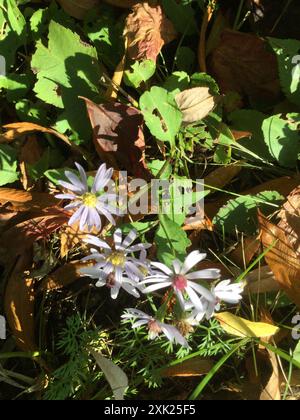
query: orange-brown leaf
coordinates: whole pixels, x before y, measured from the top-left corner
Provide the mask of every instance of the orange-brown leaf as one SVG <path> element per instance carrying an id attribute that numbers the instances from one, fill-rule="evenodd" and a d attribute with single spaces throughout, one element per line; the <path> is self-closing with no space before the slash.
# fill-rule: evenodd
<path id="1" fill-rule="evenodd" d="M 212 360 L 199 358 L 198 356 L 194 358 L 190 359 L 183 362 L 174 366 L 172 366 L 162 370 L 161 373 L 162 377 L 193 377 L 205 375 L 209 373 L 212 368 L 213 368 L 214 364 Z"/>
<path id="2" fill-rule="evenodd" d="M 91 264 L 76 261 L 66 264 L 55 271 L 46 278 L 41 284 L 39 290 L 40 292 L 52 290 L 57 290 L 68 286 L 77 280 L 81 277 L 80 270 L 81 268 L 89 266 Z"/>
<path id="3" fill-rule="evenodd" d="M 165 15 L 160 5 L 153 6 L 145 2 L 141 2 L 133 7 L 133 12 L 128 16 L 125 27 L 124 34 L 127 38 L 128 44 L 128 54 L 131 59 L 136 60 L 145 60 L 149 59 L 156 61 L 158 55 L 164 45 L 172 41 L 176 38 L 176 32 L 172 23 Z"/>
<path id="4" fill-rule="evenodd" d="M 300 307 L 300 261 L 284 230 L 268 221 L 262 214 L 259 214 L 259 219 L 261 230 L 261 240 L 263 245 L 266 249 L 272 247 L 268 252 L 265 257 L 267 263 L 274 274 L 276 280 L 280 286 L 286 293 L 291 300 L 298 306 Z"/>
<path id="5" fill-rule="evenodd" d="M 11 330 L 16 340 L 17 345 L 24 352 L 34 351 L 38 348 L 35 343 L 34 330 L 34 280 L 25 276 L 24 271 L 30 267 L 31 261 L 31 256 L 29 251 L 20 257 L 8 281 L 5 293 L 4 301 L 6 317 Z"/>
<path id="6" fill-rule="evenodd" d="M 58 200 L 54 196 L 47 193 L 28 192 L 26 191 L 16 189 L 4 188 L 0 188 L 0 205 L 5 205 L 10 210 L 18 211 L 37 210 L 44 209 L 48 207 L 54 206 L 58 204 Z"/>
<path id="7" fill-rule="evenodd" d="M 284 230 L 290 242 L 293 246 L 298 256 L 300 257 L 300 187 L 298 187 L 292 191 L 283 207 L 282 211 L 278 214 L 282 221 L 277 226 Z"/>

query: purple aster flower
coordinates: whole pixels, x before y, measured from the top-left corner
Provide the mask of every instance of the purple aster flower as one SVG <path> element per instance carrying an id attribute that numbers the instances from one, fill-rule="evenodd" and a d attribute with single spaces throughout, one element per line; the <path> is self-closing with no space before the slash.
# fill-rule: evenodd
<path id="1" fill-rule="evenodd" d="M 215 298 L 211 292 L 205 287 L 191 280 L 214 279 L 218 279 L 220 276 L 220 270 L 216 269 L 207 269 L 189 273 L 193 267 L 206 258 L 206 254 L 202 254 L 197 251 L 194 251 L 187 256 L 184 263 L 182 263 L 178 260 L 174 260 L 172 269 L 161 263 L 152 263 L 153 266 L 161 272 L 145 278 L 146 279 L 140 284 L 145 285 L 150 284 L 142 291 L 147 294 L 154 291 L 168 287 L 173 287 L 175 293 L 183 310 L 185 308 L 186 296 L 190 299 L 196 308 L 202 309 L 201 297 L 203 297 L 210 302 L 214 302 Z"/>
<path id="2" fill-rule="evenodd" d="M 140 296 L 137 290 L 138 282 L 144 278 L 148 268 L 146 257 L 146 250 L 152 245 L 140 243 L 132 246 L 137 237 L 137 232 L 133 229 L 122 241 L 122 231 L 118 228 L 114 234 L 114 243 L 112 247 L 105 242 L 94 236 L 89 235 L 85 242 L 99 249 L 91 248 L 92 254 L 82 260 L 84 261 L 93 260 L 97 263 L 94 266 L 81 269 L 81 274 L 87 276 L 97 279 L 96 287 L 108 286 L 111 290 L 111 298 L 116 299 L 121 288 L 136 297 Z M 135 258 L 132 254 L 136 252 L 142 252 L 142 258 Z"/>
<path id="3" fill-rule="evenodd" d="M 147 325 L 149 339 L 153 340 L 153 339 L 157 338 L 160 334 L 164 334 L 171 343 L 179 344 L 184 347 L 189 348 L 187 341 L 181 334 L 176 327 L 161 322 L 141 311 L 133 308 L 128 308 L 122 317 L 124 319 L 130 319 L 135 320 L 131 328 L 138 328 L 144 325 Z"/>
<path id="4" fill-rule="evenodd" d="M 75 222 L 79 221 L 80 230 L 84 230 L 85 226 L 90 230 L 94 227 L 100 230 L 102 226 L 101 217 L 102 216 L 106 217 L 110 223 L 115 224 L 112 214 L 116 215 L 118 213 L 116 207 L 108 203 L 116 203 L 116 195 L 102 192 L 111 180 L 113 173 L 113 169 L 107 169 L 106 164 L 102 164 L 96 174 L 92 188 L 90 189 L 88 185 L 87 176 L 82 166 L 75 162 L 75 164 L 79 172 L 79 177 L 70 171 L 66 171 L 65 175 L 70 182 L 60 181 L 58 184 L 70 192 L 63 194 L 58 194 L 56 198 L 65 200 L 69 200 L 73 201 L 64 208 L 67 210 L 76 210 L 69 221 L 69 225 L 73 225 Z"/>

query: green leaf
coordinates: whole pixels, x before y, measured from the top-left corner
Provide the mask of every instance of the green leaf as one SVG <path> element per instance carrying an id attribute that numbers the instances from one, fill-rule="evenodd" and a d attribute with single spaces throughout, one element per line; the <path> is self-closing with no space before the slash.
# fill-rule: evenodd
<path id="1" fill-rule="evenodd" d="M 148 163 L 148 167 L 154 176 L 155 177 L 157 177 L 161 170 L 162 170 L 166 163 L 165 161 L 155 160 L 151 161 L 153 162 Z M 164 171 L 164 172 L 160 178 L 165 180 L 169 179 L 172 174 L 172 165 L 170 164 L 168 164 Z"/>
<path id="2" fill-rule="evenodd" d="M 293 355 L 293 359 L 295 359 L 299 364 L 300 362 L 300 341 L 299 341 L 294 351 Z"/>
<path id="3" fill-rule="evenodd" d="M 285 167 L 295 167 L 298 159 L 298 154 L 300 151 L 300 139 L 299 135 L 298 124 L 287 119 L 283 119 L 280 115 L 275 115 L 265 119 L 262 125 L 262 128 L 264 136 L 264 140 L 272 157 Z M 288 114 L 286 118 L 289 118 Z"/>
<path id="4" fill-rule="evenodd" d="M 47 103 L 65 110 L 61 118 L 67 120 L 71 129 L 80 134 L 82 138 L 88 137 L 91 131 L 83 101 L 78 98 L 78 96 L 84 96 L 97 101 L 98 93 L 98 87 L 100 75 L 99 66 L 97 60 L 97 52 L 95 48 L 81 41 L 80 36 L 54 21 L 51 21 L 49 28 L 48 44 L 47 48 L 41 41 L 37 42 L 37 48 L 31 63 L 32 69 L 37 75 L 37 82 L 34 89 L 38 98 Z"/>
<path id="5" fill-rule="evenodd" d="M 15 58 L 16 52 L 20 46 L 26 45 L 26 21 L 24 17 L 20 11 L 15 0 L 6 0 L 4 7 L 0 7 L 0 26 L 1 30 L 0 43 L 0 49 L 1 55 L 5 57 L 6 63 L 6 67 L 7 73 L 10 68 L 15 62 Z"/>
<path id="6" fill-rule="evenodd" d="M 31 82 L 33 81 L 33 77 L 31 75 L 23 74 L 9 74 L 6 76 L 0 76 L 0 89 L 3 89 L 7 91 L 6 93 L 7 99 L 10 102 L 23 98 L 27 93 L 31 86 Z"/>
<path id="7" fill-rule="evenodd" d="M 300 107 L 300 41 L 299 40 L 269 38 L 269 41 L 275 53 L 276 53 L 279 67 L 279 72 L 282 89 L 288 99 L 292 102 Z"/>
<path id="8" fill-rule="evenodd" d="M 190 78 L 188 74 L 186 72 L 182 71 L 178 71 L 178 72 L 171 73 L 173 74 L 167 78 L 163 86 L 167 91 L 171 93 L 175 96 L 180 92 L 189 88 L 190 86 Z"/>
<path id="9" fill-rule="evenodd" d="M 6 145 L 0 145 L 0 187 L 10 183 L 13 183 L 19 179 L 19 174 L 17 171 L 17 155 L 15 150 L 13 147 Z"/>
<path id="10" fill-rule="evenodd" d="M 131 67 L 131 69 L 126 71 L 125 74 L 125 83 L 129 86 L 133 86 L 131 87 L 138 88 L 141 84 L 142 82 L 146 82 L 147 81 L 155 74 L 156 68 L 156 63 L 152 60 L 144 60 L 146 61 L 138 62 L 138 61 L 134 63 Z"/>
<path id="11" fill-rule="evenodd" d="M 268 147 L 265 142 L 262 127 L 263 122 L 266 118 L 266 115 L 258 111 L 252 110 L 240 110 L 232 112 L 229 116 L 229 120 L 233 129 L 241 131 L 249 132 L 251 133 L 251 137 L 239 140 L 239 143 L 245 147 L 249 150 L 260 156 L 266 160 L 270 162 L 273 160 Z"/>
<path id="12" fill-rule="evenodd" d="M 171 265 L 175 258 L 177 258 L 183 261 L 186 256 L 186 250 L 191 244 L 191 243 L 187 236 L 186 232 L 182 230 L 180 226 L 174 222 L 166 215 L 160 215 L 159 218 L 160 222 L 160 226 L 155 236 L 155 242 L 157 246 L 157 254 L 160 261 L 169 266 Z"/>
<path id="13" fill-rule="evenodd" d="M 174 96 L 161 87 L 154 87 L 149 91 L 144 93 L 140 99 L 140 107 L 145 119 L 145 121 L 152 135 L 159 140 L 168 142 L 174 144 L 176 135 L 177 135 L 180 129 L 182 121 L 182 115 L 176 103 Z"/>
<path id="14" fill-rule="evenodd" d="M 220 209 L 213 222 L 220 231 L 223 231 L 228 234 L 234 234 L 236 230 L 250 235 L 255 233 L 258 227 L 257 214 L 257 209 L 260 208 L 265 215 L 271 211 L 272 213 L 277 206 L 285 199 L 277 191 L 266 191 L 255 196 L 247 195 L 230 200 L 225 206 Z"/>
<path id="15" fill-rule="evenodd" d="M 210 93 L 213 95 L 219 95 L 220 91 L 219 87 L 216 81 L 209 75 L 205 73 L 194 73 L 191 77 L 191 87 L 207 87 L 210 89 Z"/>

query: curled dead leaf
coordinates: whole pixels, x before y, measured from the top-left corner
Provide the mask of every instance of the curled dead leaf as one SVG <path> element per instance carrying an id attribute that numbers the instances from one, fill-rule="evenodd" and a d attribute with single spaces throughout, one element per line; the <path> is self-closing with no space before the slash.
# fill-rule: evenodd
<path id="1" fill-rule="evenodd" d="M 287 202 L 283 206 L 283 208 L 279 214 L 281 220 L 278 225 L 278 227 L 285 231 L 290 243 L 292 244 L 298 256 L 300 257 L 300 187 L 298 187 L 291 192 L 287 199 Z"/>
<path id="2" fill-rule="evenodd" d="M 4 301 L 6 317 L 11 330 L 16 340 L 16 344 L 22 351 L 29 352 L 36 351 L 37 347 L 35 343 L 34 330 L 34 303 L 35 299 L 34 288 L 34 280 L 26 277 L 25 271 L 30 268 L 32 257 L 31 252 L 28 251 L 19 258 L 15 267 L 11 275 L 10 276 L 6 287 Z"/>
<path id="3" fill-rule="evenodd" d="M 265 256 L 266 261 L 271 270 L 274 274 L 275 278 L 279 285 L 285 292 L 290 299 L 300 308 L 300 262 L 298 256 L 290 242 L 286 233 L 283 229 L 271 223 L 260 213 L 258 217 L 261 229 L 261 242 L 266 249 L 271 248 Z"/>
<path id="4" fill-rule="evenodd" d="M 245 278 L 246 285 L 244 290 L 244 294 L 261 294 L 273 292 L 276 292 L 280 290 L 279 284 L 276 282 L 275 277 L 273 273 L 267 265 L 266 266 L 257 268 L 247 275 Z"/>
<path id="5" fill-rule="evenodd" d="M 212 187 L 221 189 L 227 185 L 240 173 L 242 169 L 242 165 L 240 164 L 231 164 L 217 168 L 208 175 L 205 177 L 204 182 L 207 187 Z"/>
<path id="6" fill-rule="evenodd" d="M 145 2 L 135 4 L 132 13 L 127 17 L 124 33 L 128 43 L 128 54 L 131 59 L 143 61 L 144 60 L 150 59 L 156 62 L 157 57 L 164 45 L 172 41 L 176 38 L 177 34 L 172 23 L 165 15 L 161 6 L 159 5 L 151 5 Z"/>
<path id="7" fill-rule="evenodd" d="M 29 192 L 21 190 L 6 188 L 0 188 L 0 204 L 5 206 L 7 209 L 15 211 L 40 210 L 49 207 L 54 206 L 58 204 L 58 200 L 54 196 L 47 193 Z"/>
<path id="8" fill-rule="evenodd" d="M 13 258 L 24 253 L 24 251 L 30 248 L 34 242 L 41 239 L 45 239 L 52 233 L 59 229 L 64 224 L 67 222 L 68 218 L 67 214 L 61 209 L 56 208 L 46 209 L 44 214 L 30 219 L 11 227 L 2 234 L 0 241 L 0 249 L 5 251 L 6 258 L 12 257 Z M 10 247 L 12 243 L 14 247 Z"/>
<path id="9" fill-rule="evenodd" d="M 80 269 L 92 265 L 88 263 L 83 263 L 79 261 L 77 261 L 66 264 L 59 268 L 43 280 L 39 288 L 39 292 L 43 292 L 51 290 L 57 290 L 68 286 L 77 280 L 81 277 Z"/>
<path id="10" fill-rule="evenodd" d="M 193 377 L 200 376 L 208 374 L 214 365 L 213 361 L 208 359 L 203 359 L 199 357 L 195 357 L 178 364 L 166 368 L 160 371 L 161 376 L 166 378 L 171 377 Z"/>

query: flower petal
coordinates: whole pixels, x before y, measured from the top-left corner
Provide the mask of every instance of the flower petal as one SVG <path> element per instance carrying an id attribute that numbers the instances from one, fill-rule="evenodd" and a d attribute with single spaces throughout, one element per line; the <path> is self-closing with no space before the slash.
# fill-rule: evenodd
<path id="1" fill-rule="evenodd" d="M 144 294 L 147 294 L 166 287 L 170 287 L 172 283 L 170 282 L 163 282 L 159 284 L 153 284 L 150 286 L 146 287 L 143 291 Z"/>
<path id="2" fill-rule="evenodd" d="M 207 255 L 207 254 L 200 253 L 199 251 L 192 251 L 187 257 L 182 267 L 181 274 L 185 274 L 189 271 L 201 261 L 205 259 Z"/>

